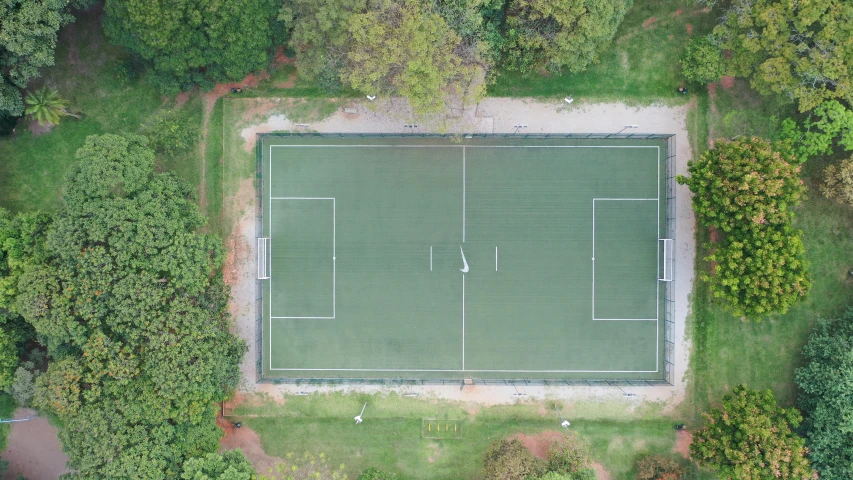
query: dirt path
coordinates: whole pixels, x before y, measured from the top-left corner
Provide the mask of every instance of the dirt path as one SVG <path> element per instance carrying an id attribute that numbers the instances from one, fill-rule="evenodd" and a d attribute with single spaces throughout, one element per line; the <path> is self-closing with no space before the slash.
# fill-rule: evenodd
<path id="1" fill-rule="evenodd" d="M 28 421 L 11 424 L 11 432 L 8 437 L 7 447 L 0 456 L 4 460 L 9 462 L 9 467 L 3 476 L 3 480 L 11 480 L 17 478 L 19 474 L 31 480 L 50 479 L 58 478 L 62 474 L 70 471 L 65 466 L 68 458 L 62 451 L 57 434 L 58 430 L 49 424 L 46 418 L 37 417 Z M 14 418 L 24 418 L 36 416 L 36 411 L 29 409 L 18 409 L 15 413 Z"/>

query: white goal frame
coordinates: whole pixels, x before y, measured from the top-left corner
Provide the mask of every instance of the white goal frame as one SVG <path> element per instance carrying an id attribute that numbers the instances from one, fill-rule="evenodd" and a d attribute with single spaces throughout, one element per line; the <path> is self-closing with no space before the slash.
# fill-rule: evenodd
<path id="1" fill-rule="evenodd" d="M 258 269 L 257 278 L 260 280 L 269 279 L 270 275 L 268 269 L 269 262 L 268 261 L 268 254 L 271 238 L 267 237 L 259 237 L 257 240 L 257 263 Z"/>
<path id="2" fill-rule="evenodd" d="M 658 279 L 659 281 L 672 282 L 674 275 L 674 243 L 673 239 L 659 239 L 659 244 L 662 248 L 663 254 L 663 263 L 661 267 L 662 270 L 661 275 Z"/>

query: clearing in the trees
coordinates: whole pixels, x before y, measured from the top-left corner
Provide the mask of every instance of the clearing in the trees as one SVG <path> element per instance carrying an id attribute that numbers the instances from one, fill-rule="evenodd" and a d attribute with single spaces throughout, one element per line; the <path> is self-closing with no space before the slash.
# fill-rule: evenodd
<path id="1" fill-rule="evenodd" d="M 666 294 L 673 276 L 673 226 L 671 137 L 605 138 L 554 137 L 265 135 L 259 143 L 260 194 L 262 202 L 257 247 L 263 323 L 262 377 L 273 379 L 337 378 L 611 380 L 667 381 Z"/>

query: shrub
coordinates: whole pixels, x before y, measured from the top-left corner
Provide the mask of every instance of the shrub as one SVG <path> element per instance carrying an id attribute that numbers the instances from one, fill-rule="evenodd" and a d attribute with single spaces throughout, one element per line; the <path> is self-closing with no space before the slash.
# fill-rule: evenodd
<path id="1" fill-rule="evenodd" d="M 143 127 L 143 132 L 148 138 L 151 146 L 158 154 L 173 155 L 187 152 L 195 146 L 199 139 L 200 129 L 198 125 L 193 122 L 190 116 L 179 110 L 160 110 L 152 115 Z"/>
<path id="2" fill-rule="evenodd" d="M 375 467 L 370 467 L 362 472 L 358 477 L 357 480 L 398 480 L 398 478 L 395 474 L 381 470 Z"/>
<path id="3" fill-rule="evenodd" d="M 824 169 L 824 182 L 820 187 L 820 191 L 828 198 L 847 203 L 853 204 L 853 156 L 850 158 L 846 159 L 837 164 L 831 164 Z"/>
<path id="4" fill-rule="evenodd" d="M 724 72 L 724 68 L 723 57 L 720 48 L 712 42 L 711 37 L 705 37 L 695 38 L 690 41 L 680 61 L 684 77 L 689 80 L 705 84 L 719 80 L 722 76 Z"/>
<path id="5" fill-rule="evenodd" d="M 685 468 L 676 460 L 660 455 L 649 455 L 641 458 L 636 464 L 637 476 L 637 480 L 681 480 L 684 476 L 686 472 Z"/>
<path id="6" fill-rule="evenodd" d="M 539 477 L 546 472 L 546 462 L 537 458 L 517 439 L 501 439 L 490 444 L 484 458 L 484 477 L 493 480 L 524 480 L 530 477 Z"/>
<path id="7" fill-rule="evenodd" d="M 560 473 L 574 473 L 588 468 L 590 464 L 590 454 L 589 447 L 576 435 L 572 433 L 564 438 L 559 440 L 553 444 L 549 452 L 549 456 L 547 466 L 548 471 Z"/>
<path id="8" fill-rule="evenodd" d="M 35 383 L 34 385 L 35 376 L 29 367 L 33 365 L 29 362 L 23 362 L 16 370 L 14 379 L 10 391 L 11 395 L 21 407 L 28 406 L 29 402 L 32 398 L 35 392 Z"/>

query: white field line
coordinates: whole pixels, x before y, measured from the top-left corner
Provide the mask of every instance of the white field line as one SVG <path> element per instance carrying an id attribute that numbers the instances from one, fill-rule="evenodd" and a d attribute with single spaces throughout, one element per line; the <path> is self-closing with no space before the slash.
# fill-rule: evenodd
<path id="1" fill-rule="evenodd" d="M 463 145 L 462 150 L 462 242 L 465 243 L 466 221 L 466 155 L 465 148 Z"/>
<path id="2" fill-rule="evenodd" d="M 465 276 L 463 273 L 462 278 L 462 371 L 466 370 L 465 369 Z"/>
<path id="3" fill-rule="evenodd" d="M 430 246 L 429 255 L 429 260 L 430 270 L 432 273 L 433 269 L 433 248 L 434 247 Z"/>

